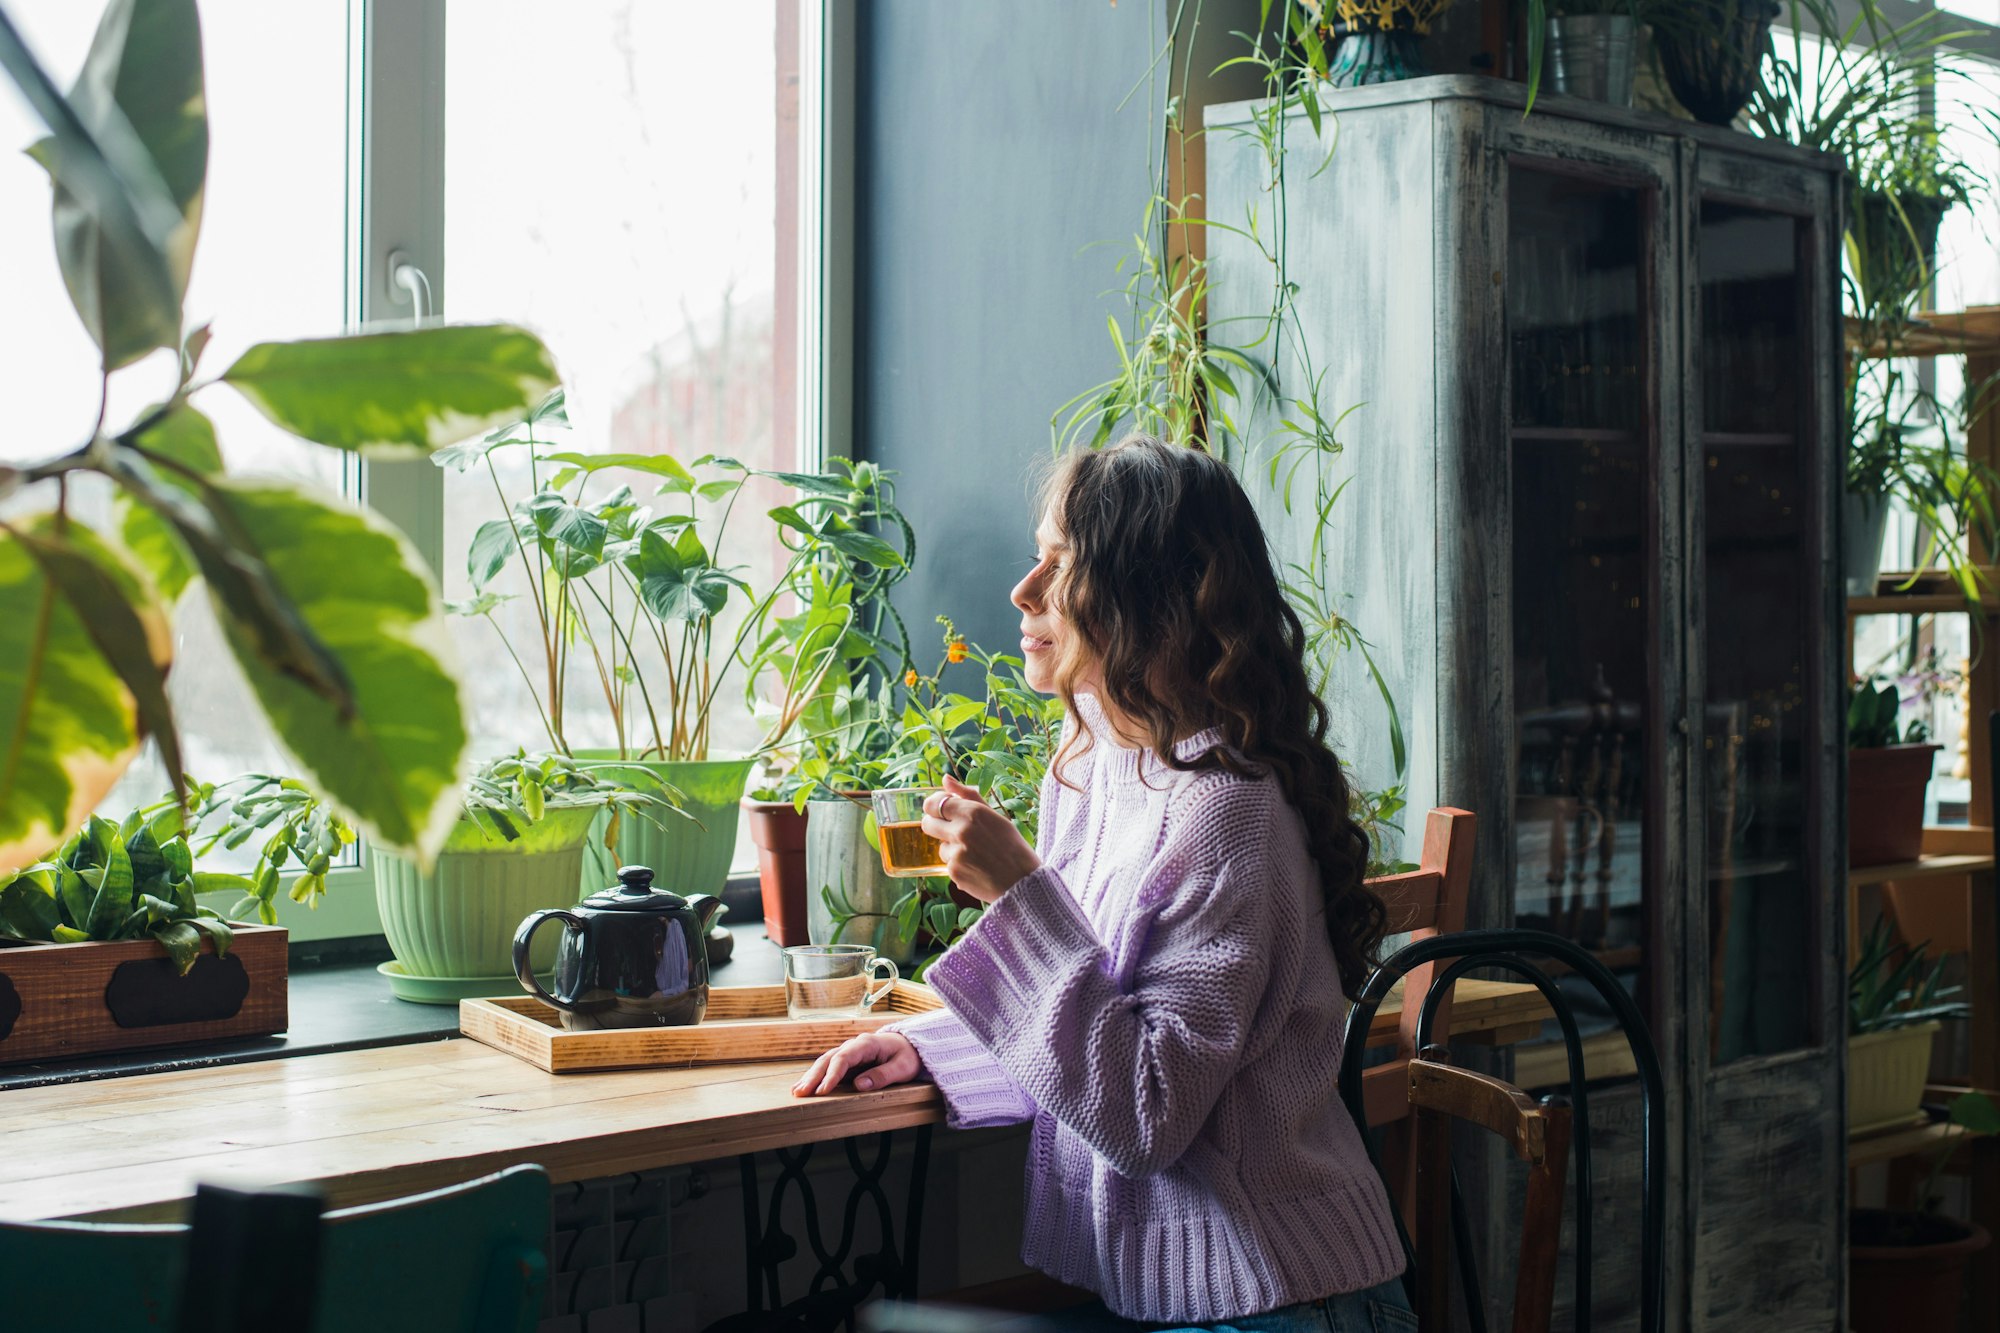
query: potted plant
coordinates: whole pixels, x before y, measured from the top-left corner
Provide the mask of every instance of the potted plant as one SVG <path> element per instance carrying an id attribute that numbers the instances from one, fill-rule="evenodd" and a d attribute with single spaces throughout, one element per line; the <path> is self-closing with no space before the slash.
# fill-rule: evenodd
<path id="1" fill-rule="evenodd" d="M 1286 7 L 1291 26 L 1290 41 L 1300 67 L 1340 89 L 1426 76 L 1431 72 L 1422 54 L 1421 42 L 1453 0 L 1333 0 L 1329 6 L 1318 0 L 1301 0 L 1300 4 Z"/>
<path id="2" fill-rule="evenodd" d="M 1956 407 L 1941 403 L 1910 376 L 1897 353 L 1915 330 L 1916 312 L 1932 283 L 1931 257 L 1938 222 L 1949 208 L 1987 186 L 1971 154 L 2000 147 L 2000 118 L 1970 110 L 1960 136 L 1941 136 L 1936 107 L 1947 100 L 1979 105 L 1968 95 L 1980 76 L 1953 48 L 1948 16 L 1930 12 L 1898 27 L 1870 0 L 1844 21 L 1827 0 L 1792 0 L 1792 37 L 1777 43 L 1748 106 L 1747 125 L 1754 133 L 1845 157 L 1851 173 L 1842 288 L 1851 354 L 1844 388 L 1849 439 L 1843 524 L 1843 577 L 1849 596 L 1875 593 L 1885 526 L 1892 506 L 1908 510 L 1927 534 L 1917 568 L 1939 565 L 1972 602 L 1981 597 L 1983 578 L 1967 547 L 1970 533 L 1993 538 L 2000 477 L 1966 455 L 1961 443 L 1986 404 L 1975 389 Z M 1806 26 L 1816 26 L 1826 39 L 1807 45 Z"/>
<path id="3" fill-rule="evenodd" d="M 449 830 L 468 746 L 461 687 L 440 645 L 446 630 L 435 584 L 415 548 L 382 520 L 338 497 L 289 481 L 229 476 L 203 401 L 233 390 L 285 431 L 336 450 L 418 454 L 518 413 L 555 382 L 549 354 L 536 337 L 511 326 L 441 327 L 254 345 L 225 368 L 203 365 L 209 329 L 185 327 L 183 304 L 204 207 L 208 133 L 198 17 L 193 4 L 140 0 L 107 8 L 72 96 L 62 95 L 11 26 L 0 23 L 0 63 L 51 132 L 29 151 L 52 178 L 57 262 L 83 325 L 99 351 L 100 391 L 76 405 L 79 442 L 32 462 L 0 466 L 0 659 L 21 667 L 0 749 L 0 872 L 14 872 L 80 826 L 150 739 L 176 785 L 183 780 L 177 724 L 164 685 L 172 660 L 171 609 L 187 588 L 201 586 L 272 733 L 317 791 L 378 842 L 428 857 Z M 162 398 L 127 420 L 105 415 L 114 380 L 161 348 L 175 355 Z M 90 478 L 115 493 L 111 522 L 91 528 L 71 506 Z"/>
<path id="4" fill-rule="evenodd" d="M 1848 1001 L 1848 1122 L 1850 1135 L 1910 1124 L 1917 1114 L 1926 1082 L 1933 1040 L 1943 1018 L 1965 1016 L 1966 1005 L 1948 999 L 1957 989 L 1940 985 L 1945 959 L 1928 960 L 1925 948 L 1898 949 L 1886 922 L 1878 918 L 1867 934 L 1850 973 Z"/>
<path id="5" fill-rule="evenodd" d="M 915 965 L 915 976 L 979 918 L 983 907 L 938 877 L 892 879 L 885 874 L 867 791 L 876 786 L 936 786 L 947 772 L 978 789 L 1032 841 L 1037 833 L 1040 789 L 1061 728 L 1061 700 L 1038 694 L 1027 685 L 1020 658 L 986 652 L 965 641 L 948 618 L 939 617 L 944 642 L 937 666 L 926 676 L 910 667 L 903 679 L 903 704 L 893 726 L 882 729 L 888 743 L 882 757 L 836 771 L 803 764 L 803 796 L 824 795 L 812 805 L 807 844 L 810 924 L 814 943 L 864 939 L 880 952 Z M 978 698 L 943 688 L 946 671 L 968 665 L 983 677 Z M 878 699 L 885 707 L 893 702 L 886 689 Z"/>
<path id="6" fill-rule="evenodd" d="M 1528 18 L 1530 102 L 1546 67 L 1554 92 L 1629 107 L 1632 98 L 1635 41 L 1643 5 L 1642 0 L 1530 0 Z"/>
<path id="7" fill-rule="evenodd" d="M 630 790 L 601 769 L 561 755 L 517 753 L 486 762 L 469 780 L 462 814 L 433 865 L 427 868 L 392 852 L 371 848 L 378 907 L 395 962 L 381 967 L 399 997 L 447 1004 L 471 996 L 515 991 L 511 940 L 521 921 L 536 910 L 571 906 L 578 899 L 585 845 L 601 813 L 610 821 L 609 840 L 616 840 L 620 825 L 631 818 L 650 823 L 676 813 L 658 794 Z M 535 970 L 545 973 L 553 964 L 554 934 L 532 956 Z"/>
<path id="8" fill-rule="evenodd" d="M 1913 1209 L 1854 1209 L 1849 1216 L 1849 1327 L 1856 1333 L 1897 1333 L 1906 1329 L 1950 1329 L 1958 1326 L 1964 1304 L 1965 1268 L 1973 1256 L 1984 1250 L 1992 1238 L 1981 1225 L 1942 1215 L 1935 1184 L 1947 1164 L 1970 1137 L 2000 1134 L 2000 1110 L 1986 1093 L 1971 1091 L 1953 1098 L 1946 1111 L 1949 1127 Z"/>
<path id="9" fill-rule="evenodd" d="M 820 539 L 816 533 L 788 522 L 779 528 L 782 541 L 807 557 L 794 565 L 788 586 L 793 614 L 780 617 L 752 655 L 748 676 L 752 708 L 777 715 L 772 734 L 783 748 L 791 770 L 742 802 L 758 855 L 766 935 L 782 946 L 809 942 L 806 858 L 807 797 L 801 795 L 800 766 L 822 774 L 848 769 L 885 753 L 887 732 L 874 705 L 874 688 L 909 671 L 909 638 L 889 599 L 890 590 L 910 573 L 915 554 L 914 532 L 894 502 L 893 476 L 872 464 L 838 460 L 825 474 L 788 476 L 802 494 L 800 509 L 822 507 L 896 536 L 901 548 L 890 560 L 874 547 Z M 758 694 L 760 686 L 776 696 L 775 702 Z"/>
<path id="10" fill-rule="evenodd" d="M 1696 121 L 1719 126 L 1732 125 L 1758 87 L 1763 63 L 1771 48 L 1770 25 L 1782 11 L 1778 0 L 1685 0 L 1679 7 L 1651 5 L 1647 16 L 1660 69 L 1675 99 Z"/>
<path id="11" fill-rule="evenodd" d="M 1902 702 L 1895 684 L 1870 680 L 1861 681 L 1850 690 L 1847 716 L 1849 753 L 1848 759 L 1849 866 L 1860 867 L 1916 860 L 1921 853 L 1924 805 L 1935 754 L 1943 747 L 1928 741 L 1928 728 L 1919 717 L 1898 730 Z"/>
<path id="12" fill-rule="evenodd" d="M 195 898 L 199 893 L 252 889 L 243 877 L 198 871 L 177 797 L 112 821 L 92 814 L 56 851 L 0 880 L 0 1063 L 83 1055 L 197 1040 L 283 1031 L 287 1024 L 285 931 L 233 926 Z"/>
<path id="13" fill-rule="evenodd" d="M 669 455 L 548 451 L 549 435 L 569 425 L 559 389 L 532 412 L 480 440 L 437 453 L 438 466 L 464 471 L 483 465 L 505 514 L 480 526 L 468 549 L 468 570 L 476 595 L 452 609 L 488 619 L 536 701 L 551 749 L 601 768 L 618 781 L 680 807 L 689 820 L 632 825 L 616 856 L 652 866 L 661 885 L 682 893 L 720 893 L 734 847 L 740 799 L 762 743 L 746 756 L 723 758 L 710 754 L 715 709 L 731 669 L 746 664 L 796 575 L 828 546 L 889 566 L 903 555 L 863 526 L 875 516 L 846 503 L 853 488 L 813 489 L 767 515 L 789 539 L 789 561 L 766 592 L 757 593 L 719 557 L 746 479 L 765 475 L 794 486 L 826 479 L 786 473 L 756 473 L 731 458 L 703 457 L 686 464 Z M 589 749 L 576 744 L 567 707 L 568 675 L 581 657 L 604 695 L 613 745 Z M 518 559 L 535 632 L 532 671 L 496 611 L 512 598 L 489 585 Z M 591 496 L 592 479 L 613 468 L 655 477 L 670 510 L 657 515 L 624 484 Z M 524 448 L 530 493 L 510 501 L 493 460 L 496 449 Z M 595 851 L 583 874 L 586 887 L 608 877 L 617 861 Z"/>

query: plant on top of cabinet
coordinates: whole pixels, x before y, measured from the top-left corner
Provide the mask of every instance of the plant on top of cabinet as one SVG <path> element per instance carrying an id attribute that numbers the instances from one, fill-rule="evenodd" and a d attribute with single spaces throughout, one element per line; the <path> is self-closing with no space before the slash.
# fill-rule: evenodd
<path id="1" fill-rule="evenodd" d="M 1622 106 L 1631 104 L 1638 26 L 1673 8 L 1656 0 L 1530 0 L 1527 17 L 1529 109 L 1533 106 L 1545 70 L 1554 92 Z"/>
<path id="2" fill-rule="evenodd" d="M 1778 0 L 1686 0 L 1679 6 L 1653 6 L 1647 17 L 1662 73 L 1676 100 L 1699 122 L 1721 126 L 1731 126 L 1756 92 L 1765 58 L 1771 50 L 1771 24 L 1783 12 Z"/>
<path id="3" fill-rule="evenodd" d="M 1293 53 L 1303 73 L 1327 80 L 1333 87 L 1344 88 L 1421 77 L 1432 73 L 1423 56 L 1421 39 L 1429 35 L 1437 18 L 1450 6 L 1453 0 L 1331 0 L 1301 0 L 1286 6 L 1285 19 Z M 1267 27 L 1270 3 L 1265 0 L 1263 23 Z"/>
<path id="4" fill-rule="evenodd" d="M 29 151 L 52 177 L 56 257 L 74 306 L 98 349 L 105 392 L 115 373 L 159 374 L 141 364 L 158 348 L 177 355 L 153 405 L 125 424 L 106 423 L 101 401 L 76 404 L 83 443 L 35 463 L 0 467 L 0 501 L 46 492 L 47 510 L 31 515 L 12 504 L 0 530 L 0 749 L 0 870 L 21 866 L 80 825 L 151 738 L 182 798 L 179 733 L 164 684 L 172 661 L 171 606 L 189 584 L 200 582 L 275 737 L 308 782 L 378 842 L 428 858 L 450 832 L 468 741 L 462 686 L 443 653 L 444 614 L 431 575 L 407 539 L 369 511 L 297 482 L 227 476 L 212 425 L 194 402 L 227 385 L 289 433 L 346 453 L 420 454 L 518 412 L 555 382 L 549 355 L 533 334 L 505 325 L 436 328 L 254 345 L 220 373 L 202 373 L 208 328 L 184 329 L 183 302 L 202 212 L 208 138 L 199 24 L 194 0 L 121 0 L 105 10 L 75 90 L 63 96 L 1 13 L 0 61 L 51 133 Z M 69 511 L 73 479 L 104 477 L 117 492 L 115 530 L 94 532 Z"/>

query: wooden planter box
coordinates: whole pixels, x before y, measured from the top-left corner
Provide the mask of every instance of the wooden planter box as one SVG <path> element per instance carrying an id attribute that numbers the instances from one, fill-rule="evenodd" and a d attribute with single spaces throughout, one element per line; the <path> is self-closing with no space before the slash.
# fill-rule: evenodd
<path id="1" fill-rule="evenodd" d="M 164 949 L 152 940 L 35 945 L 0 949 L 0 1065 L 29 1061 L 44 1061 L 281 1032 L 288 1028 L 287 931 L 281 927 L 237 926 L 230 952 L 218 960 L 208 939 L 190 974 L 178 977 Z"/>

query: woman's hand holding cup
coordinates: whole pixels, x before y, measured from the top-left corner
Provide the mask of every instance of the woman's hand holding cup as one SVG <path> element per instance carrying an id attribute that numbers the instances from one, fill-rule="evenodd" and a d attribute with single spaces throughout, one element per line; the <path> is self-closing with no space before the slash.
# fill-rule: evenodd
<path id="1" fill-rule="evenodd" d="M 985 903 L 994 902 L 1017 882 L 1041 866 L 1040 858 L 1009 819 L 991 808 L 977 790 L 947 775 L 943 790 L 925 800 L 922 831 L 938 840 L 942 860 L 955 886 Z"/>

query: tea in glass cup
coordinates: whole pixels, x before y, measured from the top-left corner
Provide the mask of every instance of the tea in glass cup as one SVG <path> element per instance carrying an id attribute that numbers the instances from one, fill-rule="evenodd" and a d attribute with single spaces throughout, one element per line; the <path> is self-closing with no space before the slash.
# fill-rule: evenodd
<path id="1" fill-rule="evenodd" d="M 938 840 L 923 832 L 921 826 L 925 800 L 943 789 L 933 787 L 876 790 L 872 794 L 873 808 L 878 827 L 880 851 L 885 873 L 893 878 L 946 874 Z"/>
<path id="2" fill-rule="evenodd" d="M 864 1016 L 893 989 L 899 975 L 894 961 L 877 956 L 871 945 L 799 945 L 784 950 L 788 1017 L 795 1019 L 844 1019 Z"/>

